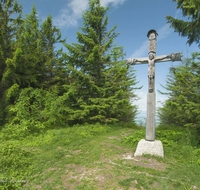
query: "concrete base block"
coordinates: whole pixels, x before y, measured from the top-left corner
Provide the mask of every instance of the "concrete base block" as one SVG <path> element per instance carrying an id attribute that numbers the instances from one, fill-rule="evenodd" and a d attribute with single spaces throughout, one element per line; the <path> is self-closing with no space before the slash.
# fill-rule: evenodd
<path id="1" fill-rule="evenodd" d="M 136 151 L 134 155 L 135 156 L 142 156 L 143 154 L 147 154 L 155 156 L 164 157 L 164 154 L 162 142 L 159 140 L 152 141 L 148 141 L 144 139 L 143 139 L 141 140 L 140 140 L 137 146 Z"/>

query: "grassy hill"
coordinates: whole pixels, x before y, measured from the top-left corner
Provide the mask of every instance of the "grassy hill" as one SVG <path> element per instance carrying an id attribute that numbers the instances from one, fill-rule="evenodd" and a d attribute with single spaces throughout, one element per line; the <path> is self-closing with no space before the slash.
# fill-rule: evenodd
<path id="1" fill-rule="evenodd" d="M 42 134 L 27 137 L 23 139 L 9 139 L 6 135 L 1 133 L 1 156 L 0 189 L 51 190 L 130 190 L 145 189 L 149 190 L 194 189 L 200 189 L 200 148 L 196 147 L 196 142 L 191 131 L 180 129 L 175 130 L 169 129 L 157 129 L 157 139 L 162 140 L 164 146 L 165 158 L 159 158 L 146 155 L 142 157 L 133 157 L 134 152 L 138 141 L 144 137 L 144 128 L 140 128 L 121 125 L 121 126 L 86 125 L 84 126 L 75 126 L 71 128 L 52 130 L 46 131 Z"/>

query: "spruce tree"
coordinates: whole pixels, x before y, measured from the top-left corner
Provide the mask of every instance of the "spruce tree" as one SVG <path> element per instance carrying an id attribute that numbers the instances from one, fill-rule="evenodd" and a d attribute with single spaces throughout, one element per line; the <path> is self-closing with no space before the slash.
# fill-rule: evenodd
<path id="1" fill-rule="evenodd" d="M 166 17 L 172 28 L 174 28 L 174 31 L 179 33 L 181 36 L 189 38 L 188 39 L 188 44 L 190 45 L 193 43 L 197 43 L 199 46 L 200 48 L 200 31 L 199 33 L 200 27 L 200 4 L 199 0 L 172 0 L 177 2 L 177 8 L 181 9 L 182 11 L 182 15 L 187 18 L 183 20 L 182 20 L 175 18 L 171 17 L 173 16 L 168 16 Z"/>
<path id="2" fill-rule="evenodd" d="M 53 26 L 51 15 L 40 25 L 39 24 L 38 14 L 34 5 L 32 7 L 31 13 L 26 15 L 18 29 L 15 36 L 15 48 L 13 52 L 13 56 L 6 61 L 7 65 L 4 76 L 4 80 L 9 78 L 9 85 L 7 89 L 5 98 L 7 103 L 7 117 L 6 119 L 7 123 L 6 127 L 12 128 L 16 124 L 17 128 L 22 129 L 26 128 L 31 131 L 38 127 L 43 126 L 43 122 L 45 122 L 50 118 L 49 113 L 53 113 L 54 108 L 50 106 L 52 99 L 49 95 L 50 91 L 53 97 L 63 93 L 64 89 L 63 85 L 67 84 L 68 71 L 64 61 L 65 55 L 60 48 L 60 50 L 55 50 L 56 43 L 62 43 L 66 40 L 61 40 L 61 35 L 60 30 Z M 45 95 L 44 99 L 40 101 L 40 97 Z M 38 108 L 37 114 L 33 109 Z M 41 105 L 38 107 L 37 102 Z M 36 122 L 38 126 L 34 126 Z M 52 123 L 51 121 L 47 123 Z"/>
<path id="3" fill-rule="evenodd" d="M 77 37 L 78 43 L 74 43 L 71 45 L 67 44 L 68 53 L 67 60 L 71 68 L 71 83 L 65 97 L 70 99 L 68 106 L 70 109 L 66 111 L 66 112 L 72 123 L 80 123 L 87 122 L 92 123 L 96 122 L 105 123 L 120 121 L 128 122 L 133 121 L 137 108 L 130 104 L 130 98 L 134 95 L 131 87 L 135 85 L 135 75 L 133 72 L 131 78 L 128 74 L 128 70 L 124 61 L 123 60 L 124 53 L 123 52 L 123 48 L 114 46 L 115 39 L 119 34 L 115 32 L 117 26 L 115 26 L 110 30 L 108 30 L 108 18 L 107 14 L 108 8 L 104 8 L 100 3 L 100 0 L 89 0 L 89 9 L 83 13 L 83 27 L 80 28 L 81 32 L 77 32 Z"/>
<path id="4" fill-rule="evenodd" d="M 65 66 L 64 55 L 62 49 L 56 49 L 56 45 L 63 43 L 65 43 L 65 39 L 61 39 L 61 33 L 59 29 L 54 26 L 53 25 L 52 17 L 49 15 L 46 19 L 42 24 L 40 28 L 40 43 L 42 56 L 41 61 L 43 65 L 41 66 L 42 68 L 40 71 L 42 76 L 40 82 L 42 87 L 46 89 L 53 88 L 61 88 L 62 84 L 66 84 L 67 72 L 67 67 Z"/>
<path id="5" fill-rule="evenodd" d="M 16 51 L 16 46 L 15 42 L 17 33 L 21 23 L 21 12 L 22 14 L 21 6 L 14 0 L 0 0 L 0 125 L 1 125 L 5 122 L 6 114 L 8 103 L 6 99 L 7 94 L 11 94 L 11 92 L 7 92 L 9 88 L 13 85 L 12 79 L 9 78 L 10 75 L 14 73 L 11 71 L 14 70 L 15 65 L 13 65 L 10 61 L 11 58 L 12 60 L 15 55 L 14 54 L 15 49 Z M 12 91 L 16 90 L 17 86 L 15 86 Z M 9 69 L 8 67 L 13 68 L 11 69 L 13 70 Z"/>
<path id="6" fill-rule="evenodd" d="M 200 121 L 200 53 L 193 53 L 192 58 L 186 59 L 182 66 L 181 65 L 176 68 L 172 68 L 168 77 L 167 84 L 165 88 L 167 90 L 168 98 L 164 104 L 162 108 L 160 108 L 158 113 L 162 124 L 172 125 L 185 126 L 190 126 L 195 127 Z"/>
<path id="7" fill-rule="evenodd" d="M 21 84 L 21 88 L 34 87 L 38 87 L 40 86 L 40 82 L 39 80 L 41 76 L 40 71 L 42 69 L 41 52 L 41 48 L 39 38 L 40 31 L 39 30 L 39 23 L 38 14 L 34 5 L 33 4 L 31 11 L 31 13 L 26 15 L 23 21 L 23 25 L 21 30 L 21 34 L 19 34 L 18 43 L 18 47 L 21 51 L 21 56 L 19 61 L 18 62 L 18 68 L 21 69 L 15 72 L 18 72 L 20 76 L 21 74 L 21 81 L 23 81 Z"/>
<path id="8" fill-rule="evenodd" d="M 38 44 L 39 34 L 39 22 L 37 18 L 37 13 L 35 8 L 33 5 L 32 12 L 24 18 L 22 24 L 20 25 L 16 34 L 15 44 L 15 48 L 13 52 L 13 57 L 8 59 L 7 62 L 8 62 L 6 70 L 6 74 L 4 78 L 9 78 L 10 84 L 10 86 L 17 84 L 20 88 L 25 88 L 31 86 L 37 86 L 37 79 L 39 75 L 39 69 L 40 69 L 38 64 L 40 63 L 40 48 Z"/>
<path id="9" fill-rule="evenodd" d="M 63 65 L 64 61 L 62 56 L 63 52 L 60 50 L 55 51 L 55 44 L 64 41 L 60 40 L 61 36 L 60 30 L 53 26 L 51 16 L 48 16 L 46 20 L 39 27 L 39 22 L 35 6 L 33 6 L 31 13 L 26 15 L 20 28 L 16 40 L 16 50 L 13 58 L 8 60 L 15 66 L 7 68 L 9 78 L 13 85 L 10 87 L 7 96 L 11 104 L 14 103 L 14 105 L 9 107 L 9 111 L 8 126 L 14 126 L 14 123 L 18 124 L 18 128 L 25 128 L 24 123 L 30 127 L 28 131 L 34 130 L 34 124 L 37 123 L 38 127 L 43 122 L 47 120 L 45 114 L 40 114 L 46 109 L 51 112 L 52 111 L 44 106 L 52 103 L 47 101 L 49 101 L 48 97 L 44 97 L 43 101 L 38 99 L 43 95 L 47 96 L 48 92 L 50 91 L 56 95 L 60 93 L 62 88 L 62 85 L 66 83 L 66 67 Z M 37 107 L 38 107 L 38 112 L 32 111 Z M 40 101 L 40 106 L 34 106 Z M 25 99 L 27 103 L 24 103 Z M 19 93 L 12 93 L 17 92 Z"/>

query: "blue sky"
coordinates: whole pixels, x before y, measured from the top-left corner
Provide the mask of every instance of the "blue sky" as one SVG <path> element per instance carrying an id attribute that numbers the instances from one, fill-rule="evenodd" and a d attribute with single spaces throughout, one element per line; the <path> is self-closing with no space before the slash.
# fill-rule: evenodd
<path id="1" fill-rule="evenodd" d="M 200 51 L 197 45 L 188 46 L 186 43 L 187 39 L 180 36 L 171 29 L 168 25 L 165 17 L 169 15 L 183 20 L 181 10 L 176 9 L 176 3 L 171 0 L 101 0 L 101 4 L 104 6 L 109 6 L 110 8 L 108 12 L 109 20 L 108 30 L 117 24 L 117 30 L 120 34 L 116 41 L 119 46 L 123 46 L 126 54 L 126 58 L 148 57 L 148 51 L 147 47 L 148 43 L 147 33 L 150 29 L 154 29 L 158 32 L 157 43 L 157 55 L 169 54 L 175 52 L 182 52 L 184 57 L 190 57 L 191 52 Z M 44 20 L 49 14 L 53 17 L 54 23 L 57 27 L 61 29 L 63 39 L 67 37 L 67 43 L 76 42 L 76 33 L 82 25 L 82 12 L 88 8 L 88 0 L 17 0 L 21 5 L 22 3 L 24 15 L 30 13 L 33 2 L 39 14 L 39 19 Z M 148 83 L 147 74 L 148 65 L 137 65 L 132 69 L 135 69 L 137 74 L 138 86 L 142 86 L 144 87 L 136 92 L 141 99 L 137 103 L 139 107 L 140 115 L 145 117 L 146 109 L 147 83 Z M 156 63 L 156 89 L 162 91 L 163 89 L 160 84 L 165 85 L 170 66 L 175 66 L 181 63 L 180 62 L 172 63 L 170 62 Z M 161 106 L 160 102 L 162 102 L 168 97 L 161 95 L 157 92 L 156 96 L 157 102 L 157 106 Z"/>

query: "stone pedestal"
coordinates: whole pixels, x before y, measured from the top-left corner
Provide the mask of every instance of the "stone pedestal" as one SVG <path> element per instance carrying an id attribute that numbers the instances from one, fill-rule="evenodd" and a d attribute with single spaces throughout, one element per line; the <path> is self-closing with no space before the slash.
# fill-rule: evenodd
<path id="1" fill-rule="evenodd" d="M 155 139 L 155 123 L 156 107 L 156 94 L 154 93 L 148 93 L 147 96 L 147 110 L 146 127 L 146 134 L 145 139 L 148 141 L 154 141 Z"/>
<path id="2" fill-rule="evenodd" d="M 164 157 L 164 154 L 162 142 L 159 140 L 152 141 L 148 141 L 144 139 L 143 139 L 141 140 L 140 140 L 137 146 L 136 151 L 134 155 L 135 156 L 142 156 L 143 154 L 147 154 L 155 156 Z"/>

